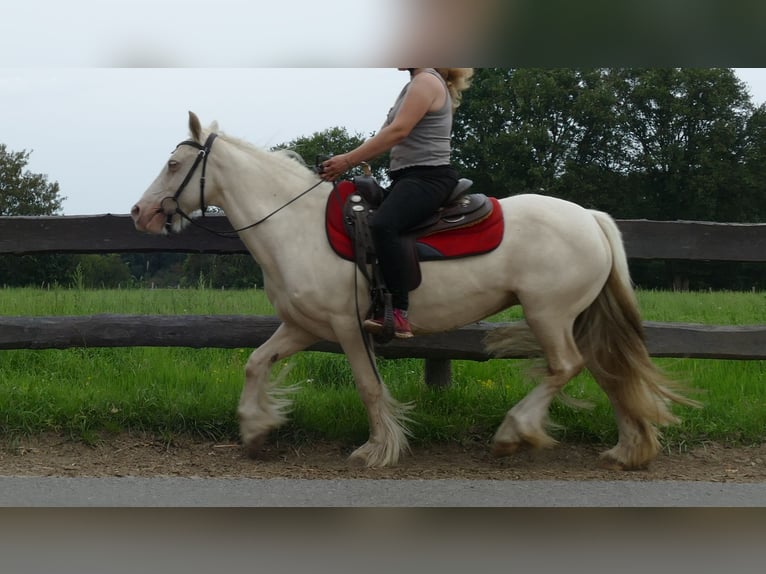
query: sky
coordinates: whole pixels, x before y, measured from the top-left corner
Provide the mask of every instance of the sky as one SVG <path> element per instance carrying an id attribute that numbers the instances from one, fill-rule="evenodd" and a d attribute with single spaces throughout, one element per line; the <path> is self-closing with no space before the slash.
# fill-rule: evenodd
<path id="1" fill-rule="evenodd" d="M 11 151 L 31 150 L 27 169 L 59 183 L 64 215 L 126 214 L 157 175 L 177 143 L 188 137 L 188 111 L 196 112 L 204 126 L 216 120 L 221 131 L 266 148 L 339 125 L 352 134 L 367 136 L 379 129 L 408 75 L 393 68 L 331 69 L 307 68 L 142 69 L 80 68 L 53 69 L 29 68 L 21 69 L 0 69 L 0 141 Z"/>
<path id="2" fill-rule="evenodd" d="M 498 0 L 355 0 L 264 2 L 245 0 L 67 0 L 26 0 L 5 5 L 0 20 L 0 140 L 10 151 L 30 151 L 27 169 L 59 183 L 64 215 L 127 213 L 158 173 L 176 144 L 187 137 L 187 111 L 194 111 L 205 126 L 216 120 L 222 131 L 266 148 L 333 127 L 344 127 L 352 134 L 369 135 L 378 129 L 408 76 L 395 68 L 370 66 L 410 65 L 402 54 L 424 59 L 429 50 L 443 48 L 443 37 L 449 37 L 451 50 L 469 60 L 484 27 L 497 13 Z M 766 103 L 766 68 L 736 69 L 739 76 L 748 84 L 755 104 Z M 470 61 L 451 65 L 475 65 Z"/>

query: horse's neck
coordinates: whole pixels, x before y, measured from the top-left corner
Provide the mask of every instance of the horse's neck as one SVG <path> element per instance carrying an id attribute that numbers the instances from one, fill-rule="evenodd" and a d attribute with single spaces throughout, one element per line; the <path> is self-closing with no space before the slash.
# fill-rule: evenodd
<path id="1" fill-rule="evenodd" d="M 308 191 L 317 181 L 311 172 L 298 165 L 293 166 L 283 158 L 273 157 L 267 152 L 232 149 L 226 156 L 227 165 L 222 166 L 221 205 L 231 224 L 238 229 L 263 221 L 239 235 L 263 268 L 272 267 L 277 259 L 289 254 L 291 246 L 297 248 L 310 242 L 322 240 L 324 206 L 331 184 L 322 184 Z M 294 199 L 306 191 L 302 197 Z"/>

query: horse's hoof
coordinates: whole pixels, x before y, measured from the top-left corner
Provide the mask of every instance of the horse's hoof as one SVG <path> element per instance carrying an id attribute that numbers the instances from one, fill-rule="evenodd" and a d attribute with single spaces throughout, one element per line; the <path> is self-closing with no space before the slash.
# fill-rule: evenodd
<path id="1" fill-rule="evenodd" d="M 615 456 L 612 450 L 604 452 L 600 455 L 600 460 L 599 467 L 606 470 L 625 471 L 647 470 L 650 461 L 634 462 L 629 462 L 622 460 Z"/>
<path id="2" fill-rule="evenodd" d="M 491 452 L 492 456 L 498 458 L 510 456 L 514 454 L 518 451 L 521 446 L 521 442 L 494 442 Z"/>
<path id="3" fill-rule="evenodd" d="M 602 455 L 601 459 L 599 463 L 599 468 L 606 470 L 617 471 L 639 471 L 648 469 L 649 463 L 637 464 L 630 464 L 619 461 L 608 455 Z"/>
<path id="4" fill-rule="evenodd" d="M 266 435 L 262 434 L 252 438 L 244 444 L 244 448 L 248 458 L 253 459 L 257 459 L 261 455 L 263 446 L 266 440 Z"/>
<path id="5" fill-rule="evenodd" d="M 348 462 L 349 466 L 360 468 L 380 468 L 397 465 L 398 457 L 394 458 L 386 458 L 380 448 L 374 444 L 369 442 L 354 451 L 349 455 Z"/>
<path id="6" fill-rule="evenodd" d="M 367 460 L 362 456 L 353 454 L 348 457 L 347 462 L 349 467 L 355 469 L 359 469 L 368 467 Z"/>
<path id="7" fill-rule="evenodd" d="M 624 465 L 618 461 L 610 457 L 602 457 L 599 462 L 598 466 L 600 469 L 614 471 L 622 471 L 626 470 Z"/>

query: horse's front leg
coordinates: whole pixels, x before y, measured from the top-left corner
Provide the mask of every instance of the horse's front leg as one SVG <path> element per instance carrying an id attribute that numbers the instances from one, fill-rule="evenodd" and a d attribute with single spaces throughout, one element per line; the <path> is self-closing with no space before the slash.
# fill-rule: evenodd
<path id="1" fill-rule="evenodd" d="M 370 467 L 382 467 L 396 464 L 404 453 L 409 451 L 407 436 L 409 432 L 405 424 L 410 420 L 407 415 L 413 405 L 399 403 L 391 395 L 380 377 L 375 364 L 374 352 L 371 346 L 368 353 L 362 336 L 357 328 L 346 329 L 340 343 L 346 355 L 353 373 L 357 389 L 367 412 L 370 429 L 370 435 L 368 441 L 352 453 L 349 458 L 350 463 Z"/>
<path id="2" fill-rule="evenodd" d="M 285 423 L 290 406 L 290 399 L 286 397 L 283 389 L 279 389 L 269 378 L 270 370 L 276 362 L 304 349 L 317 341 L 317 337 L 293 325 L 282 323 L 271 337 L 250 355 L 245 368 L 245 381 L 238 408 L 241 439 L 249 455 L 254 458 L 262 446 L 270 430 Z"/>

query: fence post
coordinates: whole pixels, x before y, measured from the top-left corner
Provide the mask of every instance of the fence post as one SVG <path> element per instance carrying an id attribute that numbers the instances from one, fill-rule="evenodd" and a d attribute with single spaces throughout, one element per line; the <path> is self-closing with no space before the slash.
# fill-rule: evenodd
<path id="1" fill-rule="evenodd" d="M 446 388 L 450 386 L 452 376 L 451 361 L 448 359 L 425 359 L 424 373 L 426 385 L 433 388 Z"/>

